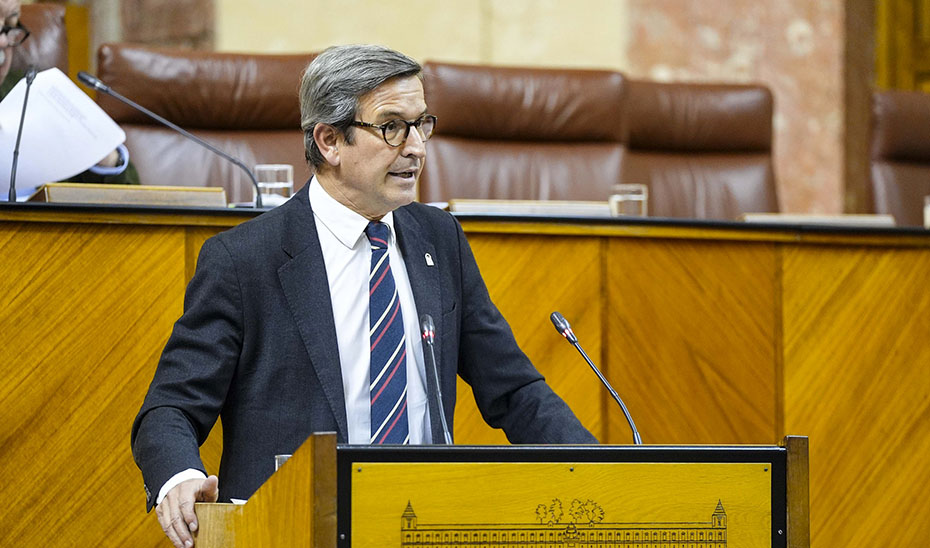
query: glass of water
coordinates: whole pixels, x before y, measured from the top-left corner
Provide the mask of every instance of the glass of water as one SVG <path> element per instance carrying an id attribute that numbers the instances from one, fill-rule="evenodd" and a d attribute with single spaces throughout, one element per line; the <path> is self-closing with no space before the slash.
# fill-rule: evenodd
<path id="1" fill-rule="evenodd" d="M 262 194 L 262 198 L 263 206 L 268 206 L 273 207 L 284 203 L 293 193 L 293 166 L 288 164 L 259 164 L 255 166 L 255 174 L 259 188 Z M 253 188 L 253 202 L 255 197 Z"/>
<path id="2" fill-rule="evenodd" d="M 612 216 L 635 216 L 644 217 L 648 215 L 648 187 L 643 184 L 617 184 L 612 187 L 612 192 L 608 199 L 609 208 Z"/>

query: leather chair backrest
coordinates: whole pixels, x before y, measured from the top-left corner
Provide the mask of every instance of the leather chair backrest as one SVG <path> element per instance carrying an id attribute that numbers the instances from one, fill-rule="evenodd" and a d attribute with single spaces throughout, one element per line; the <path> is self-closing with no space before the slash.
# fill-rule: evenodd
<path id="1" fill-rule="evenodd" d="M 617 72 L 592 70 L 513 68 L 428 62 L 424 66 L 424 82 L 428 109 L 440 118 L 429 148 L 427 166 L 421 179 L 420 200 L 441 201 L 457 198 L 566 200 L 606 200 L 616 183 L 644 183 L 650 188 L 650 216 L 732 219 L 745 212 L 778 212 L 772 160 L 772 95 L 766 87 L 745 85 L 668 84 L 629 80 Z"/>
<path id="2" fill-rule="evenodd" d="M 98 77 L 115 91 L 202 138 L 251 167 L 257 164 L 281 163 L 294 165 L 295 191 L 309 179 L 310 172 L 305 159 L 299 112 L 298 95 L 300 76 L 314 54 L 290 55 L 237 54 L 164 49 L 125 44 L 104 44 L 98 51 Z M 223 186 L 230 202 L 246 202 L 252 199 L 251 182 L 240 168 L 125 105 L 101 93 L 97 102 L 125 130 L 132 160 L 139 172 L 143 184 L 182 186 Z"/>
<path id="3" fill-rule="evenodd" d="M 923 197 L 930 194 L 930 94 L 913 91 L 884 91 L 874 93 L 872 100 L 871 159 L 870 158 L 872 212 L 893 215 L 898 225 L 909 226 L 923 226 Z"/>
<path id="4" fill-rule="evenodd" d="M 67 74 L 68 70 L 68 44 L 65 26 L 65 5 L 42 3 L 40 4 L 25 4 L 21 6 L 20 22 L 30 31 L 30 35 L 25 42 L 13 50 L 13 58 L 11 69 L 24 72 L 30 64 L 35 64 L 38 69 L 42 70 L 53 67 L 57 67 Z"/>
<path id="5" fill-rule="evenodd" d="M 621 105 L 625 78 L 620 73 L 606 71 L 492 67 L 428 62 L 424 66 L 424 84 L 428 110 L 438 117 L 437 130 L 429 143 L 426 167 L 420 182 L 420 200 L 425 202 L 464 198 L 564 200 L 606 200 L 612 185 L 619 181 L 622 154 Z"/>
<path id="6" fill-rule="evenodd" d="M 650 216 L 731 220 L 747 212 L 777 212 L 778 208 L 772 159 L 772 128 L 773 100 L 770 91 L 763 86 L 739 85 L 664 83 L 628 80 L 624 100 L 624 143 L 626 148 L 621 171 L 621 182 L 646 184 L 649 189 L 649 212 Z"/>

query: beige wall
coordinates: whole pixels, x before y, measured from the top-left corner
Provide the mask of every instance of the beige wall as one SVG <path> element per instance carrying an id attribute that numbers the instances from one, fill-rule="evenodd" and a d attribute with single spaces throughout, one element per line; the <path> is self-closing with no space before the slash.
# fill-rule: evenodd
<path id="1" fill-rule="evenodd" d="M 415 58 L 455 62 L 621 68 L 626 64 L 623 55 L 625 2 L 613 0 L 581 0 L 574 2 L 559 0 L 347 0 L 336 3 L 319 0 L 285 0 L 269 3 L 256 0 L 216 0 L 217 16 L 216 49 L 223 51 L 300 52 L 322 49 L 330 45 L 352 43 L 378 43 L 401 50 Z"/>
<path id="2" fill-rule="evenodd" d="M 617 69 L 632 77 L 666 80 L 760 82 L 770 86 L 775 96 L 775 165 L 782 209 L 793 212 L 836 213 L 842 211 L 843 7 L 842 0 L 574 0 L 347 0 L 336 3 L 318 0 L 284 0 L 266 3 L 255 0 L 216 0 L 216 49 L 223 51 L 283 52 L 317 51 L 334 44 L 372 42 L 394 47 L 418 59 L 509 65 L 563 66 Z"/>

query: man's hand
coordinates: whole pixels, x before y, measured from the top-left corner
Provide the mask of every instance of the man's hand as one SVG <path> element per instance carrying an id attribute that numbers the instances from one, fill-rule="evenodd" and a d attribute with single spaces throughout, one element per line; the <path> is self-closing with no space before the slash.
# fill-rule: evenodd
<path id="1" fill-rule="evenodd" d="M 117 149 L 113 149 L 106 157 L 96 164 L 97 166 L 104 167 L 116 167 L 120 159 L 119 153 Z"/>
<path id="2" fill-rule="evenodd" d="M 194 502 L 216 502 L 218 495 L 218 478 L 214 475 L 204 479 L 191 479 L 181 483 L 169 490 L 162 502 L 156 508 L 156 513 L 161 527 L 176 548 L 189 548 L 193 546 L 192 532 L 197 530 L 198 524 L 194 508 Z"/>

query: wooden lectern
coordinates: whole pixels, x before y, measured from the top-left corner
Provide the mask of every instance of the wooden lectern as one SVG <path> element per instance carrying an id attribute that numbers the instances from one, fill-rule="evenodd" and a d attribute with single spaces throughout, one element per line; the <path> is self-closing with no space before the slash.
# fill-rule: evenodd
<path id="1" fill-rule="evenodd" d="M 196 540 L 197 548 L 286 546 L 291 547 L 498 547 L 610 546 L 684 548 L 768 547 L 807 548 L 809 544 L 807 437 L 787 437 L 781 446 L 452 446 L 387 447 L 336 445 L 334 434 L 313 435 L 244 505 L 196 504 L 200 527 Z"/>

